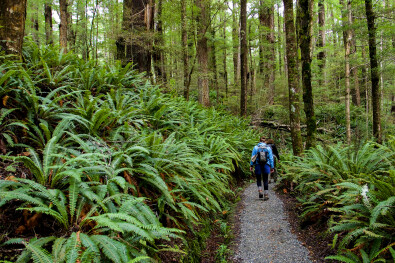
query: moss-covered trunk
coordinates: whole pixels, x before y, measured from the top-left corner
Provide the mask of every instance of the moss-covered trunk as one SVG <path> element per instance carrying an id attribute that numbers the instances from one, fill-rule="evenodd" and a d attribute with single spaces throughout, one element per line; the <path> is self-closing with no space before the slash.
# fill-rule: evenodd
<path id="1" fill-rule="evenodd" d="M 311 81 L 312 81 L 311 64 L 312 59 L 311 56 L 312 43 L 311 39 L 312 31 L 312 4 L 313 0 L 298 0 L 299 10 L 298 14 L 301 16 L 299 20 L 299 45 L 301 52 L 302 72 L 302 81 L 303 95 L 304 109 L 306 117 L 307 132 L 306 141 L 306 147 L 307 149 L 315 145 L 316 137 L 316 121 L 314 111 L 314 107 L 312 86 Z"/>
<path id="2" fill-rule="evenodd" d="M 296 155 L 301 155 L 303 150 L 301 133 L 300 124 L 300 113 L 299 100 L 300 102 L 299 86 L 298 81 L 299 83 L 297 64 L 297 54 L 296 35 L 294 23 L 293 6 L 293 0 L 283 0 L 284 6 L 285 27 L 286 35 L 286 49 L 287 65 L 288 77 L 289 99 L 289 107 L 290 121 L 293 152 Z"/>
<path id="3" fill-rule="evenodd" d="M 3 50 L 8 54 L 15 54 L 20 58 L 21 56 L 23 40 L 25 28 L 26 12 L 26 0 L 2 0 L 0 7 L 0 45 Z"/>
<path id="4" fill-rule="evenodd" d="M 240 42 L 241 52 L 240 56 L 241 60 L 241 69 L 240 73 L 241 79 L 241 86 L 240 107 L 240 115 L 245 116 L 247 112 L 247 62 L 248 57 L 247 42 L 247 0 L 241 0 L 240 3 Z"/>
<path id="5" fill-rule="evenodd" d="M 197 0 L 196 4 L 199 9 L 199 13 L 197 17 L 198 30 L 197 53 L 198 62 L 200 67 L 200 70 L 198 78 L 199 102 L 206 107 L 210 106 L 209 89 L 209 83 L 208 60 L 208 40 L 206 35 L 209 21 L 209 11 L 208 6 L 210 0 Z"/>
<path id="6" fill-rule="evenodd" d="M 45 23 L 45 30 L 46 40 L 46 44 L 53 44 L 53 34 L 52 15 L 52 3 L 48 2 L 49 3 L 45 3 L 44 9 Z"/>

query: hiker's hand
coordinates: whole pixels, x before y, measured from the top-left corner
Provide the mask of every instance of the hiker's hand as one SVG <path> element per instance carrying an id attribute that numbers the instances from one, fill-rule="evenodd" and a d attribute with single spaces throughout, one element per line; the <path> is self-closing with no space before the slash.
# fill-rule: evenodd
<path id="1" fill-rule="evenodd" d="M 253 169 L 253 166 L 250 166 L 250 170 L 252 173 Z"/>
<path id="2" fill-rule="evenodd" d="M 271 167 L 270 172 L 273 173 L 274 171 L 273 167 L 272 169 Z"/>

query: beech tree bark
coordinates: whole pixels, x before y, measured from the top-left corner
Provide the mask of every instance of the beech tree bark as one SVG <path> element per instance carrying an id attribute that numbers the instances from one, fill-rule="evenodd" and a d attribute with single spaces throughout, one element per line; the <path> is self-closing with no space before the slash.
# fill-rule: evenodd
<path id="1" fill-rule="evenodd" d="M 13 54 L 20 58 L 21 58 L 23 40 L 25 28 L 26 12 L 26 0 L 3 0 L 0 6 L 0 45 L 1 49 L 5 51 L 6 54 Z"/>
<path id="2" fill-rule="evenodd" d="M 45 25 L 46 43 L 47 44 L 53 44 L 53 34 L 52 15 L 52 0 L 48 0 L 45 4 L 44 7 Z"/>
<path id="3" fill-rule="evenodd" d="M 241 86 L 240 107 L 240 115 L 244 117 L 247 113 L 247 88 L 248 90 L 247 83 L 247 60 L 248 56 L 247 43 L 247 0 L 241 0 L 240 3 L 240 39 L 241 55 L 240 53 L 241 61 L 241 69 L 240 73 L 241 79 Z"/>
<path id="4" fill-rule="evenodd" d="M 285 22 L 286 42 L 286 49 L 287 65 L 288 77 L 289 99 L 289 110 L 290 118 L 291 134 L 293 150 L 294 155 L 300 156 L 303 150 L 301 133 L 300 122 L 300 111 L 299 102 L 300 98 L 299 89 L 299 83 L 297 61 L 297 53 L 296 36 L 294 23 L 293 6 L 293 0 L 283 0 L 284 6 L 284 18 Z"/>
<path id="5" fill-rule="evenodd" d="M 59 32 L 59 39 L 60 47 L 63 52 L 67 53 L 68 49 L 67 45 L 68 23 L 68 0 L 59 0 L 60 17 Z"/>
<path id="6" fill-rule="evenodd" d="M 313 8 L 312 1 L 314 0 L 298 0 L 299 8 L 299 15 L 301 16 L 299 20 L 299 46 L 301 51 L 302 71 L 302 81 L 303 95 L 304 109 L 306 117 L 307 132 L 306 143 L 306 148 L 314 147 L 316 139 L 316 121 L 314 111 L 314 107 L 312 86 L 311 82 L 312 78 L 311 69 L 311 60 L 312 62 L 311 54 L 312 44 L 311 40 L 312 30 L 312 13 L 313 15 L 312 6 Z"/>
<path id="7" fill-rule="evenodd" d="M 369 41 L 369 52 L 371 71 L 372 95 L 373 124 L 373 134 L 376 139 L 378 143 L 382 143 L 381 128 L 381 103 L 379 80 L 378 64 L 377 60 L 376 47 L 376 36 L 375 19 L 375 15 L 373 11 L 372 0 L 365 0 L 366 15 L 367 21 Z"/>
<path id="8" fill-rule="evenodd" d="M 196 4 L 200 11 L 197 17 L 198 30 L 197 53 L 198 62 L 200 67 L 200 72 L 198 77 L 199 103 L 206 107 L 210 107 L 209 88 L 209 83 L 208 60 L 208 47 L 206 33 L 208 28 L 209 12 L 209 8 L 208 10 L 210 0 L 196 0 Z"/>

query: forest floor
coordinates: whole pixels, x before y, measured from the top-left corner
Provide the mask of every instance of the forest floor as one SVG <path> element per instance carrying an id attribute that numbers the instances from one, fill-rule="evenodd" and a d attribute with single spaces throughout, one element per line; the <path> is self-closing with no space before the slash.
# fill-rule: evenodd
<path id="1" fill-rule="evenodd" d="M 246 262 L 262 263 L 311 262 L 324 262 L 324 258 L 329 255 L 335 254 L 328 245 L 331 239 L 323 234 L 324 230 L 324 226 L 318 224 L 308 226 L 301 230 L 299 218 L 297 214 L 298 204 L 296 200 L 288 195 L 273 191 L 274 184 L 269 184 L 269 200 L 265 201 L 259 199 L 256 184 L 252 183 L 246 188 L 238 205 L 234 216 L 233 229 L 235 237 L 232 247 L 234 253 L 231 259 L 233 263 Z"/>

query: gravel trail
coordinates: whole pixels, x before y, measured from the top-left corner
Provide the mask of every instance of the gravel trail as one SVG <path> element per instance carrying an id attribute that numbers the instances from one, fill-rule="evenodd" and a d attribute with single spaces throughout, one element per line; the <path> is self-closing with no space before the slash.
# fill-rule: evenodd
<path id="1" fill-rule="evenodd" d="M 234 257 L 234 262 L 263 263 L 308 263 L 312 262 L 309 258 L 309 251 L 298 240 L 296 236 L 292 233 L 284 211 L 282 202 L 271 189 L 274 184 L 269 184 L 269 200 L 265 201 L 258 198 L 258 192 L 255 182 L 246 188 L 242 196 L 242 201 L 243 209 L 240 213 L 239 217 L 240 223 L 240 233 L 236 240 L 236 251 Z"/>

